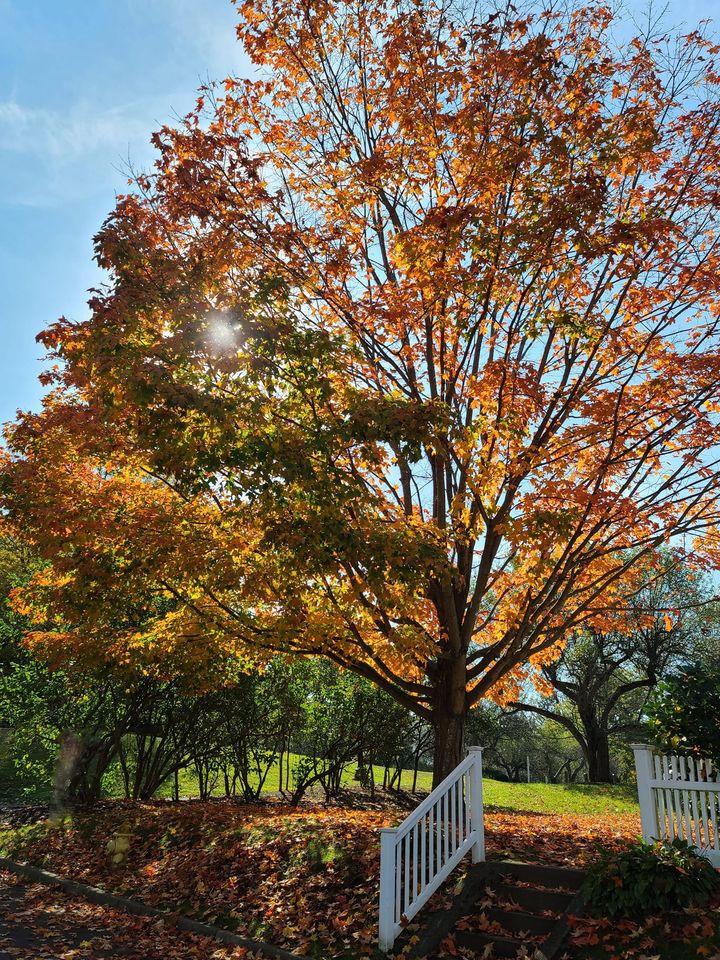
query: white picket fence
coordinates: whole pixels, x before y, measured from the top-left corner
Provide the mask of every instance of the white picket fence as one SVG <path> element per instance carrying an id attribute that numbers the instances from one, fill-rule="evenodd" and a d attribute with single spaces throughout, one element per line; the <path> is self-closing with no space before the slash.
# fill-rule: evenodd
<path id="1" fill-rule="evenodd" d="M 681 839 L 688 841 L 716 867 L 720 867 L 720 771 L 709 759 L 668 756 L 655 753 L 651 745 L 635 744 L 634 749 L 643 836 L 646 841 Z"/>
<path id="2" fill-rule="evenodd" d="M 403 927 L 425 904 L 470 850 L 473 863 L 485 860 L 482 785 L 482 751 L 480 747 L 469 747 L 467 756 L 398 827 L 381 829 L 379 920 L 379 945 L 381 950 L 388 951 Z"/>

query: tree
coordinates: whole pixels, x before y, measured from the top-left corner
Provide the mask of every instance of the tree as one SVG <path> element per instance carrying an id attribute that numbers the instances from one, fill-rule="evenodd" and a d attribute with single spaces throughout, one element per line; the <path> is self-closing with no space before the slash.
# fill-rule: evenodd
<path id="1" fill-rule="evenodd" d="M 716 47 L 696 32 L 677 39 L 652 31 L 616 46 L 611 12 L 596 1 L 577 8 L 421 0 L 327 2 L 248 0 L 239 4 L 239 35 L 259 74 L 203 87 L 195 110 L 175 128 L 165 127 L 153 138 L 159 154 L 154 171 L 137 175 L 96 238 L 97 260 L 110 276 L 84 322 L 61 320 L 40 336 L 55 363 L 43 413 L 23 415 L 8 434 L 3 507 L 51 567 L 23 595 L 41 624 L 49 611 L 62 629 L 37 628 L 29 642 L 50 657 L 139 658 L 210 685 L 225 682 L 237 659 L 263 661 L 275 653 L 320 654 L 372 681 L 434 726 L 436 781 L 459 761 L 466 713 L 486 695 L 509 702 L 575 630 L 609 630 L 617 600 L 634 588 L 653 551 L 684 536 L 698 563 L 711 562 L 718 545 L 718 233 L 720 125 Z M 118 594 L 149 589 L 176 600 L 172 611 L 117 626 Z"/>
<path id="2" fill-rule="evenodd" d="M 290 666 L 275 661 L 262 673 L 252 673 L 240 678 L 236 684 L 219 692 L 217 699 L 219 713 L 218 730 L 220 741 L 227 749 L 228 766 L 232 768 L 232 784 L 239 783 L 244 799 L 252 803 L 259 799 L 269 773 L 276 761 L 279 769 L 279 790 L 283 789 L 283 758 L 290 753 L 291 739 L 297 736 L 303 725 L 303 708 L 308 691 L 304 678 L 303 662 Z"/>
<path id="3" fill-rule="evenodd" d="M 338 798 L 342 787 L 343 776 L 350 764 L 359 757 L 365 757 L 370 765 L 375 754 L 387 750 L 393 759 L 397 751 L 398 740 L 403 741 L 409 726 L 408 712 L 367 681 L 347 671 L 339 671 L 324 659 L 304 661 L 294 678 L 302 684 L 305 694 L 302 706 L 303 719 L 293 743 L 300 755 L 294 766 L 291 802 L 296 805 L 312 785 L 320 784 L 328 800 Z"/>
<path id="4" fill-rule="evenodd" d="M 652 690 L 671 667 L 690 660 L 703 642 L 704 611 L 713 605 L 709 585 L 674 559 L 671 553 L 659 558 L 659 570 L 630 601 L 621 630 L 602 632 L 590 628 L 571 636 L 558 660 L 542 667 L 543 677 L 550 685 L 550 695 L 536 702 L 518 701 L 511 705 L 517 709 L 533 712 L 556 722 L 576 739 L 584 754 L 590 782 L 611 782 L 611 743 L 619 738 L 639 735 L 643 724 L 645 705 Z"/>
<path id="5" fill-rule="evenodd" d="M 537 727 L 534 757 L 534 768 L 539 779 L 545 779 L 550 783 L 576 783 L 579 778 L 585 779 L 586 761 L 576 740 L 563 732 L 558 731 L 557 725 L 551 721 L 545 721 Z"/>
<path id="6" fill-rule="evenodd" d="M 25 664 L 28 660 L 27 652 L 22 648 L 21 642 L 28 625 L 24 618 L 11 608 L 10 595 L 14 589 L 27 583 L 38 566 L 37 560 L 25 545 L 11 537 L 0 537 L 0 684 L 14 671 L 19 663 Z M 7 718 L 0 711 L 0 726 L 7 726 Z"/>
<path id="7" fill-rule="evenodd" d="M 689 665 L 667 679 L 657 690 L 649 705 L 650 725 L 655 739 L 666 749 L 672 752 L 692 756 L 698 761 L 710 759 L 716 766 L 720 764 L 720 666 L 717 662 L 713 665 Z"/>

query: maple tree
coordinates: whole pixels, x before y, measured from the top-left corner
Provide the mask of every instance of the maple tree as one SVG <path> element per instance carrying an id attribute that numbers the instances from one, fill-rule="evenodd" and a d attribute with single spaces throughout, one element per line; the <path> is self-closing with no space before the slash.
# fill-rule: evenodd
<path id="1" fill-rule="evenodd" d="M 42 414 L 25 414 L 9 429 L 2 498 L 11 524 L 50 563 L 16 601 L 36 622 L 27 642 L 54 662 L 98 661 L 193 676 L 199 685 L 220 684 L 245 663 L 266 661 L 273 653 L 320 654 L 372 680 L 434 726 L 436 780 L 460 760 L 466 712 L 484 696 L 508 702 L 558 654 L 569 629 L 616 627 L 625 599 L 642 583 L 654 552 L 663 544 L 711 565 L 718 545 L 718 233 L 720 134 L 717 47 L 696 32 L 678 38 L 648 33 L 624 43 L 613 41 L 613 14 L 599 3 L 549 10 L 430 0 L 238 2 L 238 34 L 255 67 L 254 78 L 207 85 L 186 120 L 155 135 L 156 169 L 136 177 L 96 238 L 98 261 L 110 274 L 86 321 L 60 320 L 40 336 L 57 363 Z"/>

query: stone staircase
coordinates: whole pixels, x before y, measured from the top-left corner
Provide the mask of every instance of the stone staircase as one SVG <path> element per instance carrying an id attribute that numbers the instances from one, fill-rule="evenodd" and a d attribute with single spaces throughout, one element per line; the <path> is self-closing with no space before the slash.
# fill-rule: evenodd
<path id="1" fill-rule="evenodd" d="M 411 955 L 432 957 L 443 940 L 449 935 L 465 955 L 470 954 L 483 959 L 525 956 L 541 960 L 554 960 L 568 932 L 566 917 L 568 913 L 580 912 L 581 905 L 578 891 L 585 874 L 580 870 L 507 861 L 495 861 L 478 864 L 470 869 L 463 887 L 448 908 L 431 916 Z"/>

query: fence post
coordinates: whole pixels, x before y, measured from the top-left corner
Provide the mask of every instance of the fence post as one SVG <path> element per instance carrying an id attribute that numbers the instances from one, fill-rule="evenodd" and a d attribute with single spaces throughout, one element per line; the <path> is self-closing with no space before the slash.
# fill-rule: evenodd
<path id="1" fill-rule="evenodd" d="M 631 746 L 634 752 L 643 839 L 649 843 L 659 839 L 659 829 L 656 805 L 651 780 L 655 779 L 655 772 L 653 766 L 653 755 L 651 746 L 644 744 L 632 744 Z"/>
<path id="2" fill-rule="evenodd" d="M 396 852 L 396 828 L 380 828 L 380 873 L 379 896 L 379 929 L 378 944 L 381 951 L 386 952 L 391 949 L 395 939 Z"/>
<path id="3" fill-rule="evenodd" d="M 471 826 L 476 835 L 476 839 L 471 849 L 473 863 L 485 861 L 485 846 L 483 800 L 482 751 L 482 746 L 471 746 L 466 750 L 473 760 L 470 770 L 470 812 Z"/>

